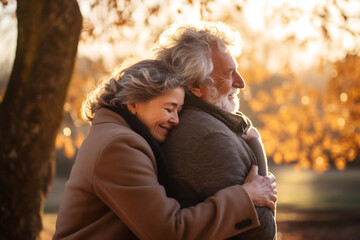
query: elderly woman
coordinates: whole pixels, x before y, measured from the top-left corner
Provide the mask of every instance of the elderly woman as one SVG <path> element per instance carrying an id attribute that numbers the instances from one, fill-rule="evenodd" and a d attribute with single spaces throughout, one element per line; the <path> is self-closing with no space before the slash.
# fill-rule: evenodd
<path id="1" fill-rule="evenodd" d="M 67 183 L 59 211 L 54 239 L 225 239 L 238 233 L 240 229 L 246 227 L 254 214 L 252 208 L 245 209 L 241 207 L 246 200 L 238 199 L 246 191 L 239 185 L 226 188 L 194 207 L 181 209 L 179 203 L 174 199 L 167 197 L 164 186 L 167 182 L 161 167 L 165 162 L 158 143 L 163 142 L 171 128 L 179 124 L 178 113 L 182 107 L 184 99 L 183 80 L 171 72 L 157 60 L 143 60 L 123 70 L 116 79 L 111 79 L 105 84 L 98 87 L 86 101 L 84 110 L 87 117 L 92 123 L 89 133 L 78 153 L 69 179 Z M 239 211 L 250 219 L 238 219 Z"/>

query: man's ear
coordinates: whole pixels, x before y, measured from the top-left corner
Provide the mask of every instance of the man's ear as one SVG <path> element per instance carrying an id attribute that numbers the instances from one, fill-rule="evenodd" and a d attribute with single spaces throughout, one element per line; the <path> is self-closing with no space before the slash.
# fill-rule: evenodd
<path id="1" fill-rule="evenodd" d="M 201 90 L 200 87 L 198 87 L 190 86 L 190 91 L 197 97 L 201 98 L 202 96 L 203 95 Z"/>

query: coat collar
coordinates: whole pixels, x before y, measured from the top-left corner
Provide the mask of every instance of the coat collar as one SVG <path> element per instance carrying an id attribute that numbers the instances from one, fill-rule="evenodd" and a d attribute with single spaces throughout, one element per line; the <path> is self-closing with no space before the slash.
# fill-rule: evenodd
<path id="1" fill-rule="evenodd" d="M 129 128 L 130 128 L 129 124 L 125 121 L 123 117 L 116 113 L 110 110 L 105 108 L 102 108 L 98 110 L 97 111 L 92 122 L 92 125 L 94 125 L 106 123 L 114 123 L 123 125 Z"/>
<path id="2" fill-rule="evenodd" d="M 186 95 L 185 100 L 185 108 L 189 108 L 198 110 L 203 111 L 211 115 L 217 119 L 222 122 L 234 132 L 238 134 L 245 134 L 252 125 L 250 119 L 246 117 L 243 113 L 239 112 L 235 114 L 225 111 L 213 105 L 207 103 L 203 101 L 199 98 L 192 95 Z"/>

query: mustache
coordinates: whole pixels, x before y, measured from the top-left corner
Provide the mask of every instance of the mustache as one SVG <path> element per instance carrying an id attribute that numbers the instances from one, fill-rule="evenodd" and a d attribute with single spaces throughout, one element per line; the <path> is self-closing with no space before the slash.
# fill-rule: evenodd
<path id="1" fill-rule="evenodd" d="M 229 92 L 228 95 L 238 95 L 240 92 L 241 91 L 237 88 L 232 87 Z"/>

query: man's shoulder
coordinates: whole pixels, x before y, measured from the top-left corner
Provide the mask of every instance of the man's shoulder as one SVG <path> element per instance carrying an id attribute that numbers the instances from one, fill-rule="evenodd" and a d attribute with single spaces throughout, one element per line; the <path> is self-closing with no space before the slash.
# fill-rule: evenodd
<path id="1" fill-rule="evenodd" d="M 226 125 L 219 120 L 208 113 L 204 111 L 196 109 L 189 108 L 185 108 L 187 109 L 184 109 L 180 116 L 180 123 L 178 127 L 176 128 L 182 129 L 186 129 L 193 128 L 197 129 L 215 131 L 213 130 L 227 128 Z"/>

